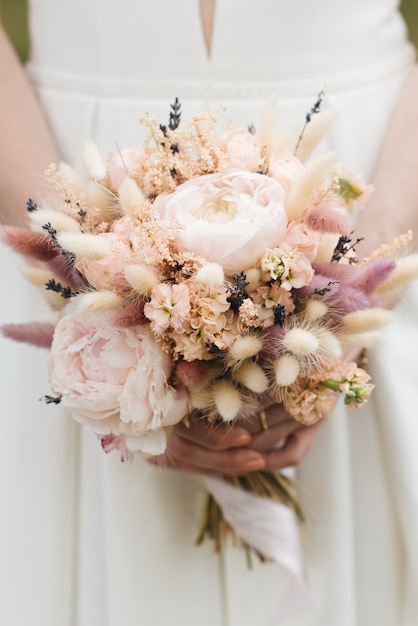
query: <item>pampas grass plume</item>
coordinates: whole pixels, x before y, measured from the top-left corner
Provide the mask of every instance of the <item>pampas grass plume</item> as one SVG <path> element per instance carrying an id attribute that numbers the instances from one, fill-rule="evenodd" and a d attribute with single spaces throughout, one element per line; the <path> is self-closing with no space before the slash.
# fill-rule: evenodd
<path id="1" fill-rule="evenodd" d="M 377 293 L 382 294 L 391 292 L 403 288 L 413 280 L 418 279 L 418 254 L 412 254 L 396 260 L 396 267 L 388 280 L 382 283 L 377 289 Z"/>
<path id="2" fill-rule="evenodd" d="M 85 192 L 85 186 L 76 172 L 70 165 L 65 162 L 60 162 L 58 169 L 59 173 L 63 176 L 63 182 L 70 185 L 72 190 L 79 195 Z"/>
<path id="3" fill-rule="evenodd" d="M 264 371 L 259 365 L 252 361 L 249 360 L 245 362 L 235 371 L 234 376 L 235 380 L 243 386 L 255 393 L 262 393 L 268 389 L 268 379 Z"/>
<path id="4" fill-rule="evenodd" d="M 297 359 L 290 355 L 284 355 L 276 360 L 273 365 L 274 372 L 277 385 L 284 387 L 293 384 L 296 380 L 300 372 L 300 367 L 299 363 Z"/>
<path id="5" fill-rule="evenodd" d="M 109 290 L 100 290 L 102 291 L 97 291 L 81 294 L 74 299 L 81 311 L 97 311 L 113 309 L 119 306 L 123 300 L 120 296 Z"/>
<path id="6" fill-rule="evenodd" d="M 256 290 L 260 285 L 260 270 L 256 268 L 251 268 L 245 271 L 246 276 L 246 280 L 248 284 L 245 288 L 246 293 L 250 293 Z"/>
<path id="7" fill-rule="evenodd" d="M 90 181 L 87 190 L 87 195 L 89 206 L 99 210 L 101 215 L 105 220 L 110 219 L 114 219 L 116 216 L 116 211 L 114 205 L 114 199 L 112 194 L 107 189 L 100 185 L 95 181 Z"/>
<path id="8" fill-rule="evenodd" d="M 367 309 L 354 311 L 346 315 L 343 320 L 343 324 L 342 333 L 362 333 L 377 329 L 390 323 L 393 318 L 393 312 L 379 307 L 374 307 Z"/>
<path id="9" fill-rule="evenodd" d="M 310 121 L 306 126 L 304 130 L 303 136 L 300 142 L 295 156 L 297 156 L 302 162 L 306 161 L 317 146 L 335 119 L 336 113 L 330 110 L 324 110 L 312 116 Z"/>
<path id="10" fill-rule="evenodd" d="M 141 295 L 148 295 L 151 291 L 160 281 L 152 269 L 144 265 L 139 264 L 135 265 L 129 265 L 125 267 L 125 278 L 131 286 L 134 291 Z"/>
<path id="11" fill-rule="evenodd" d="M 252 357 L 259 353 L 263 346 L 261 338 L 255 335 L 249 335 L 238 336 L 235 341 L 229 349 L 229 355 L 232 361 L 238 362 Z"/>
<path id="12" fill-rule="evenodd" d="M 59 233 L 64 232 L 81 233 L 79 223 L 75 219 L 64 213 L 50 209 L 39 209 L 31 212 L 31 224 L 43 232 L 43 226 L 49 223 Z"/>
<path id="13" fill-rule="evenodd" d="M 320 240 L 317 250 L 315 261 L 319 263 L 326 262 L 330 261 L 334 252 L 335 248 L 338 243 L 339 239 L 339 235 L 332 233 L 323 233 Z"/>
<path id="14" fill-rule="evenodd" d="M 220 264 L 216 263 L 207 263 L 201 267 L 198 271 L 196 275 L 196 279 L 200 282 L 208 287 L 215 287 L 223 284 L 224 280 L 224 272 L 223 268 Z"/>
<path id="15" fill-rule="evenodd" d="M 289 221 L 300 219 L 304 214 L 309 204 L 309 201 L 314 193 L 324 182 L 326 178 L 330 175 L 331 169 L 335 161 L 335 157 L 334 153 L 329 153 L 317 157 L 308 163 L 301 174 L 292 186 L 289 193 L 286 205 L 286 209 Z"/>
<path id="16" fill-rule="evenodd" d="M 241 407 L 241 398 L 238 389 L 230 382 L 226 380 L 218 380 L 213 385 L 213 397 L 217 411 L 222 419 L 227 422 L 233 421 L 238 414 Z"/>
<path id="17" fill-rule="evenodd" d="M 261 144 L 265 147 L 267 155 L 269 155 L 276 149 L 278 138 L 278 133 L 277 122 L 278 118 L 277 113 L 277 100 L 272 96 L 266 103 L 262 111 L 259 121 L 257 134 L 257 138 Z"/>
<path id="18" fill-rule="evenodd" d="M 121 207 L 125 215 L 130 216 L 134 214 L 138 204 L 144 200 L 144 196 L 142 192 L 136 182 L 130 177 L 126 177 L 120 186 L 118 194 Z"/>
<path id="19" fill-rule="evenodd" d="M 318 351 L 319 345 L 318 338 L 311 332 L 305 329 L 299 327 L 295 327 L 288 331 L 283 338 L 283 344 L 284 348 L 293 354 L 301 357 L 313 354 Z"/>
<path id="20" fill-rule="evenodd" d="M 189 389 L 188 394 L 190 402 L 191 408 L 200 411 L 205 411 L 209 409 L 213 406 L 214 400 L 211 387 L 206 386 L 204 387 L 199 387 L 195 389 L 193 388 Z"/>
<path id="21" fill-rule="evenodd" d="M 96 235 L 85 233 L 60 233 L 57 238 L 59 244 L 63 249 L 83 258 L 93 260 L 100 260 L 110 256 L 112 252 L 112 248 L 107 240 Z"/>
<path id="22" fill-rule="evenodd" d="M 54 277 L 52 273 L 42 268 L 35 266 L 21 266 L 19 269 L 21 273 L 27 281 L 34 285 L 38 287 L 42 287 L 50 280 Z"/>
<path id="23" fill-rule="evenodd" d="M 85 168 L 89 177 L 93 180 L 101 180 L 105 178 L 107 174 L 105 164 L 99 151 L 97 147 L 92 141 L 87 141 L 82 152 L 82 160 Z"/>
<path id="24" fill-rule="evenodd" d="M 311 299 L 306 302 L 305 310 L 304 313 L 307 320 L 312 322 L 322 318 L 327 314 L 328 308 L 326 304 L 322 301 L 314 299 Z"/>
<path id="25" fill-rule="evenodd" d="M 361 333 L 338 333 L 338 337 L 342 345 L 359 347 L 368 349 L 373 347 L 382 343 L 383 339 L 383 336 L 381 332 L 377 330 L 372 331 Z"/>
<path id="26" fill-rule="evenodd" d="M 340 358 L 342 354 L 342 350 L 341 345 L 336 335 L 329 331 L 323 330 L 320 334 L 319 340 L 320 348 L 321 353 L 325 354 L 327 357 Z"/>
<path id="27" fill-rule="evenodd" d="M 61 294 L 56 292 L 52 290 L 43 290 L 43 294 L 46 300 L 49 304 L 54 310 L 59 311 L 63 309 L 68 303 L 68 299 L 64 298 Z"/>

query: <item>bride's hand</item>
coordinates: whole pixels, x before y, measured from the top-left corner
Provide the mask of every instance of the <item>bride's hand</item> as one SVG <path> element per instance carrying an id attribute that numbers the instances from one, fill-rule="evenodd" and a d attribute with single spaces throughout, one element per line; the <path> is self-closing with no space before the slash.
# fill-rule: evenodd
<path id="1" fill-rule="evenodd" d="M 313 426 L 303 426 L 287 414 L 281 405 L 273 405 L 265 410 L 265 421 L 256 416 L 244 424 L 232 426 L 224 423 L 209 425 L 202 419 L 197 418 L 190 420 L 190 426 L 181 423 L 174 427 L 170 436 L 167 451 L 162 455 L 148 459 L 150 464 L 195 473 L 224 476 L 236 476 L 259 470 L 272 471 L 299 464 L 312 445 L 320 427 L 320 423 Z"/>

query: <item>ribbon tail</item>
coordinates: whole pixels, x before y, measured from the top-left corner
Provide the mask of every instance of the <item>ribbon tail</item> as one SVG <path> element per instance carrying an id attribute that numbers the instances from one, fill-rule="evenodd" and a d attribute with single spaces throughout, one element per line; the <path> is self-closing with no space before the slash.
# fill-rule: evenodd
<path id="1" fill-rule="evenodd" d="M 312 606 L 310 590 L 306 580 L 304 551 L 295 515 L 289 507 L 272 500 L 238 488 L 220 479 L 205 477 L 206 486 L 221 508 L 226 521 L 231 525 L 237 535 L 249 545 L 265 556 L 271 559 L 286 569 L 290 576 L 286 600 L 275 619 L 283 619 L 300 613 Z"/>

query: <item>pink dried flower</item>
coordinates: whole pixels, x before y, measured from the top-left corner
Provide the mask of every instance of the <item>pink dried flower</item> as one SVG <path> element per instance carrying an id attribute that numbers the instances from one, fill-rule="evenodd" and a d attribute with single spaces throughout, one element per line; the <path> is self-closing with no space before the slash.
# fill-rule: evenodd
<path id="1" fill-rule="evenodd" d="M 111 324 L 118 327 L 123 328 L 127 328 L 147 323 L 147 319 L 144 314 L 144 305 L 143 301 L 138 303 L 132 304 L 124 307 L 112 315 L 110 319 Z"/>
<path id="2" fill-rule="evenodd" d="M 48 261 L 58 255 L 58 252 L 55 248 L 52 239 L 48 235 L 31 231 L 22 227 L 4 226 L 0 230 L 0 234 L 3 241 L 16 252 L 24 256 L 27 256 L 40 261 Z"/>
<path id="3" fill-rule="evenodd" d="M 202 385 L 207 379 L 209 369 L 206 361 L 199 360 L 191 361 L 180 360 L 176 366 L 175 373 L 182 384 L 187 388 L 193 388 Z"/>
<path id="4" fill-rule="evenodd" d="M 333 411 L 338 395 L 328 389 L 319 387 L 312 388 L 306 388 L 301 391 L 296 388 L 287 395 L 285 399 L 285 407 L 292 417 L 304 425 L 312 425 L 321 419 L 329 417 Z"/>
<path id="5" fill-rule="evenodd" d="M 5 337 L 20 342 L 28 343 L 38 347 L 47 348 L 51 347 L 55 326 L 54 324 L 45 322 L 29 322 L 31 323 L 11 324 L 5 324 L 0 327 L 1 334 Z"/>
<path id="6" fill-rule="evenodd" d="M 308 227 L 315 231 L 323 233 L 335 233 L 348 236 L 351 231 L 351 224 L 347 217 L 331 209 L 315 207 L 308 210 L 305 216 L 305 221 Z"/>
<path id="7" fill-rule="evenodd" d="M 311 263 L 307 257 L 296 249 L 288 248 L 285 246 L 281 248 L 267 249 L 261 261 L 261 270 L 265 273 L 274 281 L 279 280 L 282 287 L 288 291 L 290 291 L 294 288 L 298 289 L 310 283 L 314 273 Z"/>
<path id="8" fill-rule="evenodd" d="M 379 258 L 368 264 L 358 272 L 358 276 L 356 280 L 356 287 L 368 294 L 372 293 L 384 282 L 388 279 L 396 267 L 396 263 L 393 259 L 385 258 Z"/>
<path id="9" fill-rule="evenodd" d="M 189 314 L 191 310 L 189 289 L 185 283 L 176 284 L 162 283 L 152 289 L 150 301 L 144 305 L 144 313 L 151 322 L 151 329 L 158 334 L 162 334 L 169 328 L 181 333 L 184 329 L 184 325 L 190 318 Z"/>

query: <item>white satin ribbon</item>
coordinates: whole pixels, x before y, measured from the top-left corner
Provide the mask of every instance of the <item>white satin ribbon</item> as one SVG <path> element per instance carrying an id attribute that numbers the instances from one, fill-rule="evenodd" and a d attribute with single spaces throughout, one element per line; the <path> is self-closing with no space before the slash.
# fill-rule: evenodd
<path id="1" fill-rule="evenodd" d="M 205 482 L 209 491 L 221 507 L 224 517 L 239 537 L 262 554 L 284 567 L 290 575 L 289 586 L 284 604 L 280 608 L 275 620 L 293 617 L 312 606 L 310 591 L 305 575 L 305 564 L 303 546 L 294 513 L 290 508 L 274 501 L 236 487 L 220 479 L 205 476 Z"/>

